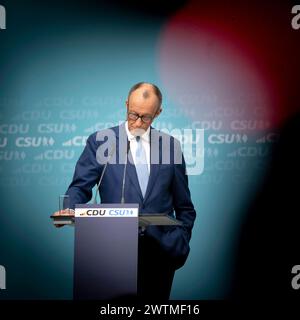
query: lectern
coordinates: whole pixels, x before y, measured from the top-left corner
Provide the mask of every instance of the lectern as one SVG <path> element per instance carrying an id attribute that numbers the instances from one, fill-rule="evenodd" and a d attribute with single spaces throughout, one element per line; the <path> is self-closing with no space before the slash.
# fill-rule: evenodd
<path id="1" fill-rule="evenodd" d="M 74 299 L 120 299 L 134 297 L 137 293 L 138 231 L 138 204 L 102 204 L 100 205 L 77 205 L 75 211 L 75 243 L 74 266 Z"/>
<path id="2" fill-rule="evenodd" d="M 92 300 L 133 299 L 137 296 L 138 262 L 138 250 L 139 228 L 147 228 L 148 225 L 178 225 L 182 224 L 176 219 L 165 214 L 155 214 L 155 213 L 139 215 L 138 204 L 78 204 L 75 209 L 75 234 L 74 257 L 74 280 L 73 293 L 76 300 L 88 299 Z M 74 224 L 74 218 L 51 216 L 55 224 L 64 223 Z"/>

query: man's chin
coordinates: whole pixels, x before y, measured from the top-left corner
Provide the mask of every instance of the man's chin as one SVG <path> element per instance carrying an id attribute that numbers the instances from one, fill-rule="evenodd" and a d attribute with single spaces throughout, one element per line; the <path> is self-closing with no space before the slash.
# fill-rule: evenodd
<path id="1" fill-rule="evenodd" d="M 141 128 L 132 128 L 130 131 L 132 135 L 137 136 L 142 136 L 146 131 L 145 129 Z"/>

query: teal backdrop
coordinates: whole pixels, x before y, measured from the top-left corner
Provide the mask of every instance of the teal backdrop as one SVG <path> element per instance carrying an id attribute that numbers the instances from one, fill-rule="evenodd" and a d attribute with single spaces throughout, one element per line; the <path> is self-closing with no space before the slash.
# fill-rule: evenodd
<path id="1" fill-rule="evenodd" d="M 253 118 L 234 113 L 232 120 L 254 121 L 234 128 L 226 125 L 227 109 L 208 116 L 211 100 L 203 100 L 199 103 L 190 98 L 185 107 L 175 94 L 174 81 L 171 89 L 164 65 L 168 60 L 162 38 L 168 22 L 177 12 L 185 8 L 186 1 L 176 1 L 164 11 L 151 8 L 149 12 L 141 7 L 114 1 L 110 3 L 75 1 L 63 5 L 57 1 L 0 1 L 5 6 L 7 14 L 7 29 L 0 31 L 0 193 L 1 200 L 0 221 L 0 264 L 6 268 L 8 289 L 0 291 L 0 299 L 72 299 L 74 230 L 71 226 L 57 229 L 52 225 L 49 216 L 58 209 L 59 195 L 65 192 L 71 180 L 76 162 L 84 147 L 86 137 L 95 131 L 118 124 L 125 119 L 125 102 L 129 88 L 134 84 L 141 81 L 154 82 L 163 92 L 163 112 L 154 123 L 154 127 L 171 129 L 180 128 L 204 129 L 204 168 L 203 173 L 189 176 L 190 189 L 197 214 L 191 242 L 191 251 L 185 266 L 176 272 L 171 295 L 171 299 L 225 299 L 230 293 L 239 231 L 245 212 L 264 176 L 270 149 L 276 132 L 263 124 L 259 126 L 256 121 L 266 121 L 259 116 Z M 173 80 L 188 79 L 183 73 L 171 73 Z M 188 61 L 192 49 L 182 47 L 185 55 Z M 205 45 L 214 48 L 214 42 L 210 39 Z M 239 97 L 240 105 L 247 104 L 243 97 Z M 217 45 L 209 57 L 219 52 Z M 230 84 L 229 77 L 221 80 Z M 266 138 L 266 133 L 273 133 L 272 137 Z M 174 52 L 169 52 L 170 56 L 174 61 Z M 191 83 L 197 82 L 197 78 L 192 78 Z"/>

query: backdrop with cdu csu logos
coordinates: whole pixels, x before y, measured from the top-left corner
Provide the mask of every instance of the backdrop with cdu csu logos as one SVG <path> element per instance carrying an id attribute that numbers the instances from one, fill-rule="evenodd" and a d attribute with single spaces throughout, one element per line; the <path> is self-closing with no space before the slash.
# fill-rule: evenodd
<path id="1" fill-rule="evenodd" d="M 63 3 L 59 1 L 1 0 L 0 61 L 0 265 L 6 269 L 6 290 L 0 290 L 0 299 L 72 299 L 74 229 L 70 227 L 56 229 L 51 223 L 49 216 L 58 209 L 58 199 L 66 190 L 72 178 L 75 165 L 89 135 L 95 131 L 113 126 L 124 120 L 126 115 L 125 102 L 130 87 L 137 82 L 144 81 L 155 83 L 163 92 L 163 112 L 152 126 L 170 131 L 188 129 L 192 149 L 183 150 L 188 159 L 190 188 L 197 215 L 191 241 L 191 251 L 185 266 L 176 272 L 171 295 L 171 299 L 221 299 L 231 297 L 237 282 L 236 273 L 242 227 L 251 212 L 250 208 L 266 179 L 274 146 L 280 138 L 280 128 L 298 112 L 300 67 L 299 60 L 300 53 L 297 9 L 292 14 L 293 1 L 264 2 L 254 1 L 247 5 L 232 1 L 225 5 L 220 1 L 169 1 L 163 5 L 157 1 L 125 1 L 72 1 Z"/>

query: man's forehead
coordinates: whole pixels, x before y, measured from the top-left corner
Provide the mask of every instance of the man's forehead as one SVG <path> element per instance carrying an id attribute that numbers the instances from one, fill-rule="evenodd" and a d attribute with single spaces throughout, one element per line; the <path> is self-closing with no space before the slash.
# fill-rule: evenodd
<path id="1" fill-rule="evenodd" d="M 149 106 L 149 107 L 157 105 L 158 99 L 154 92 L 147 88 L 139 88 L 131 94 L 130 99 L 129 97 L 130 104 L 132 104 L 144 106 Z"/>
<path id="2" fill-rule="evenodd" d="M 144 85 L 142 86 L 131 93 L 131 96 L 134 97 L 140 97 L 146 99 L 152 96 L 155 96 L 155 93 L 152 87 L 148 85 Z"/>
<path id="3" fill-rule="evenodd" d="M 155 109 L 155 106 L 153 105 L 147 105 L 149 106 L 142 105 L 138 105 L 130 104 L 129 107 L 128 111 L 138 113 L 138 114 L 151 115 L 153 113 L 153 109 Z"/>

